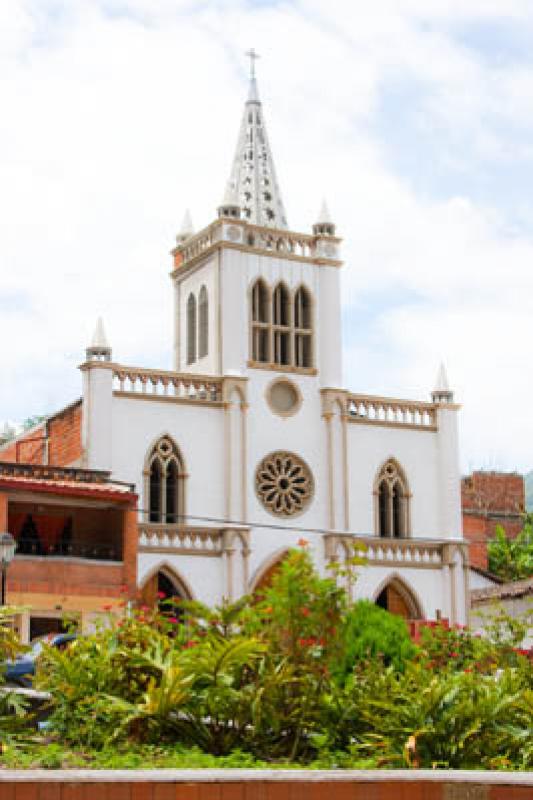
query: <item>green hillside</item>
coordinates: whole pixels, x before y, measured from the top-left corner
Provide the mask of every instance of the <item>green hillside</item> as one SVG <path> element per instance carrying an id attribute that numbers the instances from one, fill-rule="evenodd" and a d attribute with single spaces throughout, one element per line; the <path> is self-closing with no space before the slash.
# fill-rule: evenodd
<path id="1" fill-rule="evenodd" d="M 526 502 L 526 507 L 527 511 L 533 512 L 533 470 L 525 475 Z"/>

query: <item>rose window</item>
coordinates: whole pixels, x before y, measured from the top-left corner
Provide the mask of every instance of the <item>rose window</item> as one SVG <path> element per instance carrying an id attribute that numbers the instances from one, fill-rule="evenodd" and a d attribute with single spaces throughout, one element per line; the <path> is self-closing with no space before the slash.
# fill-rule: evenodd
<path id="1" fill-rule="evenodd" d="M 313 478 L 310 470 L 303 460 L 291 453 L 277 451 L 265 457 L 256 470 L 256 491 L 266 509 L 276 516 L 291 516 L 304 510 L 310 501 L 312 497 L 314 487 Z"/>

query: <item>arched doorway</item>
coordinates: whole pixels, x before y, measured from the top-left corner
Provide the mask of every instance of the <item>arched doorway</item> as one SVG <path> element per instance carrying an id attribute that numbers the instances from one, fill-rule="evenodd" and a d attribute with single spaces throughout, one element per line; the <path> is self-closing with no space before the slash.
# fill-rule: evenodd
<path id="1" fill-rule="evenodd" d="M 287 549 L 277 553 L 266 562 L 258 571 L 255 577 L 252 581 L 251 589 L 251 593 L 259 597 L 264 591 L 270 587 L 274 578 L 279 571 L 284 560 L 288 553 Z"/>
<path id="2" fill-rule="evenodd" d="M 419 619 L 423 616 L 418 602 L 412 591 L 401 580 L 394 578 L 387 583 L 384 587 L 379 590 L 375 600 L 376 605 L 390 612 L 407 620 Z"/>
<path id="3" fill-rule="evenodd" d="M 192 594 L 189 588 L 183 579 L 178 576 L 170 567 L 162 565 L 148 576 L 141 589 L 141 603 L 152 608 L 157 604 L 163 612 L 171 616 L 177 616 L 181 615 L 180 605 L 179 601 L 192 599 Z M 167 602 L 172 598 L 176 598 L 179 602 L 173 603 Z"/>

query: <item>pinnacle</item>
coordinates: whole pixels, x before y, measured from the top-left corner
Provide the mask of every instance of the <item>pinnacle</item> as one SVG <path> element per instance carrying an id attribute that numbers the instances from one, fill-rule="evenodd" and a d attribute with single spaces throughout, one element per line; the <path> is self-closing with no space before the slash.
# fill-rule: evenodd
<path id="1" fill-rule="evenodd" d="M 94 333 L 92 339 L 91 344 L 91 348 L 100 349 L 105 349 L 109 348 L 109 346 L 105 333 L 102 317 L 98 317 Z"/>
<path id="2" fill-rule="evenodd" d="M 332 224 L 332 220 L 328 205 L 325 199 L 323 199 L 318 218 L 316 221 L 317 224 Z"/>
<path id="3" fill-rule="evenodd" d="M 189 209 L 186 209 L 183 219 L 181 227 L 179 233 L 179 238 L 187 238 L 193 234 L 194 230 L 191 214 Z"/>
<path id="4" fill-rule="evenodd" d="M 449 383 L 447 373 L 443 362 L 441 362 L 437 376 L 435 388 L 435 392 L 445 393 L 450 391 Z"/>

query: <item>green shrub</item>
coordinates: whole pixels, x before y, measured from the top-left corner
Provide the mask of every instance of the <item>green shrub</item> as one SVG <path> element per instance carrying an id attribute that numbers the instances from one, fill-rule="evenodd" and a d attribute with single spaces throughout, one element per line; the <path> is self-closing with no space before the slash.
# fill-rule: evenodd
<path id="1" fill-rule="evenodd" d="M 406 623 L 403 619 L 388 612 L 368 600 L 359 600 L 353 604 L 344 617 L 341 633 L 342 638 L 341 659 L 338 666 L 338 673 L 341 678 L 351 673 L 356 663 L 368 659 L 377 660 L 386 666 L 392 665 L 396 670 L 404 670 L 406 662 L 412 660 L 418 650 L 410 638 Z"/>

